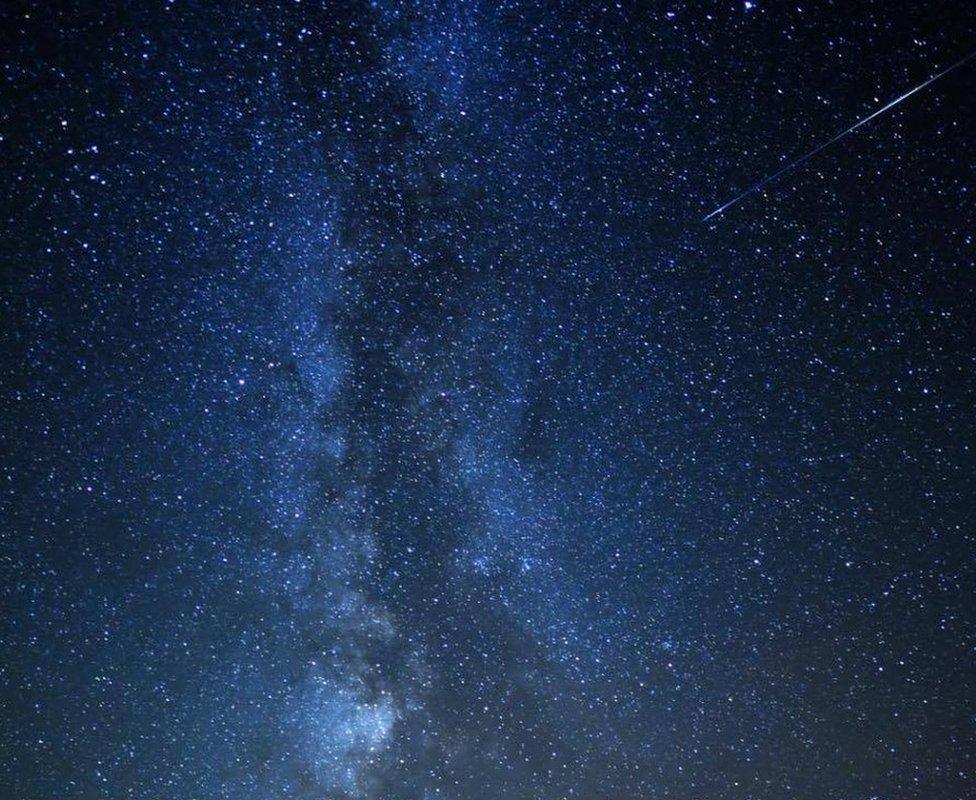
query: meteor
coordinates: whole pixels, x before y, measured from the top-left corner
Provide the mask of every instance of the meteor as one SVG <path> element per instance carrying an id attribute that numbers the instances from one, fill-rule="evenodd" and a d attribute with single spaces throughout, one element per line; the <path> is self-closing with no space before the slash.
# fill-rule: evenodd
<path id="1" fill-rule="evenodd" d="M 876 110 L 853 125 L 775 172 L 769 175 L 702 218 L 702 222 L 706 222 L 783 175 L 799 166 L 825 149 L 928 86 L 942 77 L 962 66 L 976 56 L 976 50 L 930 78 Z"/>

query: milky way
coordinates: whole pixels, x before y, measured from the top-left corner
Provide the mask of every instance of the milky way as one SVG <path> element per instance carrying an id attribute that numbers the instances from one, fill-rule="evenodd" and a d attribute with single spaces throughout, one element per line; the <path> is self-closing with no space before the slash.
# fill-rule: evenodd
<path id="1" fill-rule="evenodd" d="M 0 13 L 2 201 L 0 568 L 0 796 L 21 800 L 436 800 L 892 800 L 976 795 L 976 556 L 974 552 L 976 306 L 972 72 L 959 69 L 795 174 L 716 227 L 697 223 L 729 189 L 849 121 L 974 46 L 976 19 L 966 4 L 725 4 L 446 2 L 100 2 L 6 5 Z"/>

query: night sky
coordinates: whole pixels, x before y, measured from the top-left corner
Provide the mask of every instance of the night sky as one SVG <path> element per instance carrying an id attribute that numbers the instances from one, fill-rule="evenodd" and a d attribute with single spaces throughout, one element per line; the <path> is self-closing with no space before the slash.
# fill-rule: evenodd
<path id="1" fill-rule="evenodd" d="M 956 800 L 976 797 L 976 60 L 969 62 L 714 218 L 702 218 L 740 192 L 976 49 L 976 12 L 968 2 L 650 2 L 81 0 L 67 3 L 4 3 L 0 15 L 0 610 L 0 798 L 14 800 Z"/>

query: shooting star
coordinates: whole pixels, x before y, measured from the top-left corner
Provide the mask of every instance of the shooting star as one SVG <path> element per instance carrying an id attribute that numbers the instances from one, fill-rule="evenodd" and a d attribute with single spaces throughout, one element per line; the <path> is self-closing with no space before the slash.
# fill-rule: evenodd
<path id="1" fill-rule="evenodd" d="M 930 78 L 876 110 L 853 125 L 775 172 L 767 176 L 757 183 L 734 197 L 730 200 L 702 218 L 702 222 L 706 222 L 722 213 L 748 196 L 764 187 L 786 173 L 794 169 L 822 151 L 918 92 L 924 89 L 934 82 L 965 64 L 976 56 L 976 50 Z"/>

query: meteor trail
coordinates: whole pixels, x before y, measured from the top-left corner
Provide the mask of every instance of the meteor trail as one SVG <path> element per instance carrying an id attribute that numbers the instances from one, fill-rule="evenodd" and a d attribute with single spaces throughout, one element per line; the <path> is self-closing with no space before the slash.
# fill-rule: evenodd
<path id="1" fill-rule="evenodd" d="M 703 223 L 720 214 L 746 197 L 762 188 L 779 177 L 802 164 L 820 152 L 872 120 L 928 86 L 940 78 L 960 67 L 976 56 L 976 50 L 917 86 L 906 92 L 857 122 L 853 125 L 775 172 L 769 175 L 702 218 Z"/>

